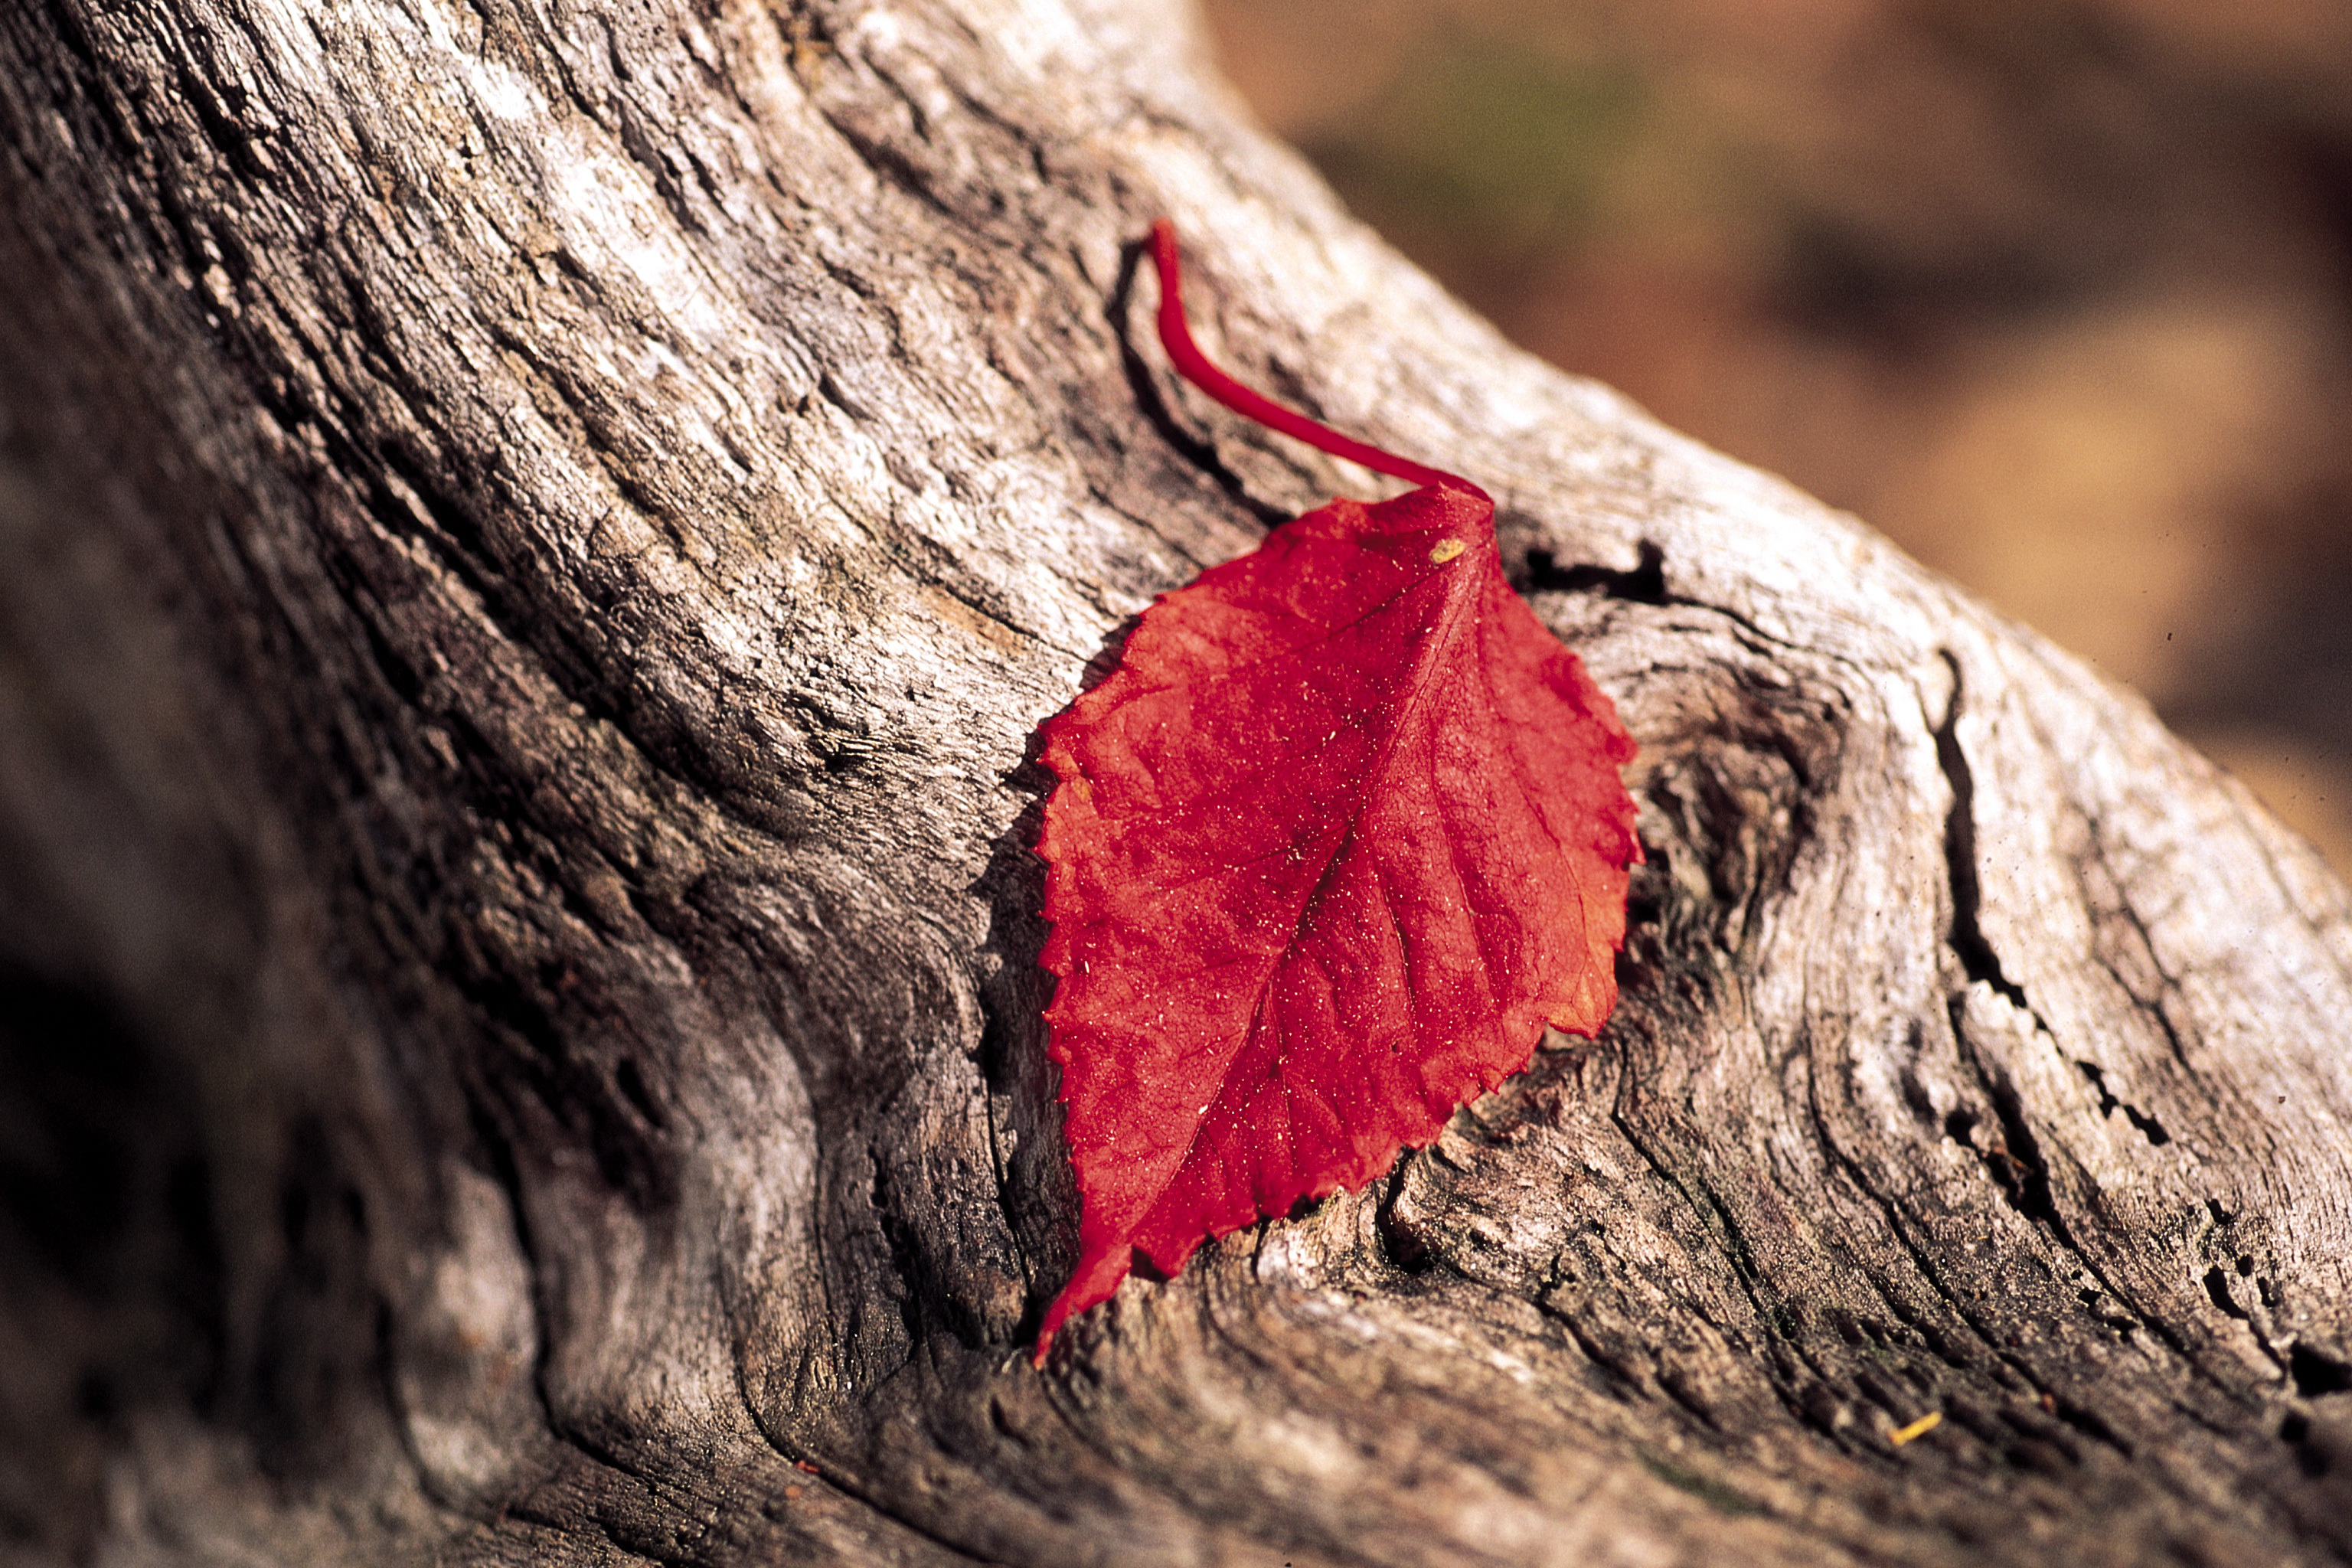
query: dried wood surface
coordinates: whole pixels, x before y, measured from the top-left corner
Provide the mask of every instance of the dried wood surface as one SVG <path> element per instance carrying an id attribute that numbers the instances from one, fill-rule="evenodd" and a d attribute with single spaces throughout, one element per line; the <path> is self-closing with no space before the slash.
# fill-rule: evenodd
<path id="1" fill-rule="evenodd" d="M 0 16 L 0 1539 L 27 1562 L 1342 1563 L 2326 1563 L 2352 1556 L 2352 902 L 2317 861 L 2121 692 L 1927 575 L 1864 529 L 1515 353 L 1371 239 L 1200 74 L 1182 16 L 1129 0 L 885 0 L 812 5 L 44 0 Z M 1031 1369 L 1027 1338 L 1071 1259 L 1075 1212 L 1040 1036 L 1034 734 L 1150 599 L 1361 476 L 1286 447 L 1172 386 L 1150 346 L 1131 244 L 1164 211 L 1191 237 L 1202 336 L 1244 375 L 1354 431 L 1474 476 L 1501 500 L 1506 563 L 1622 706 L 1645 845 L 1619 1015 L 1598 1042 L 1560 1041 L 1377 1186 L 1210 1247 L 1174 1281 L 1132 1280 Z"/>

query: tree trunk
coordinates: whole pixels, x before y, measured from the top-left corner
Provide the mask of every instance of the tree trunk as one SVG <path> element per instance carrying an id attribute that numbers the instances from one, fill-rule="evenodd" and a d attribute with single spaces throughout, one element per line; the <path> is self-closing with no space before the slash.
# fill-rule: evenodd
<path id="1" fill-rule="evenodd" d="M 52 0 L 0 14 L 0 1527 L 26 1562 L 1042 1563 L 2321 1563 L 2352 1557 L 2352 900 L 2314 858 L 2120 691 L 1925 574 L 1865 530 L 1515 353 L 1349 221 L 1294 157 L 1247 130 L 1176 18 L 1138 0 L 816 0 L 809 5 Z M 1643 843 L 1618 1015 L 1597 1042 L 1560 1040 L 1373 1187 L 1208 1246 L 1174 1280 L 1133 1279 L 1029 1365 L 1035 1321 L 1072 1262 L 1076 1212 L 1043 1041 L 1034 734 L 1150 599 L 1362 476 L 1252 429 L 1173 384 L 1149 344 L 1133 244 L 1161 212 L 1188 234 L 1203 337 L 1242 374 L 1352 431 L 1473 476 L 1499 497 L 1506 564 L 1627 718 Z"/>

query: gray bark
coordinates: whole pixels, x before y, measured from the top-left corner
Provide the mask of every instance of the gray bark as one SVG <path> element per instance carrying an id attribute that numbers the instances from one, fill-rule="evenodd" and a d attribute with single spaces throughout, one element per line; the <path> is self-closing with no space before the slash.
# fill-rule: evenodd
<path id="1" fill-rule="evenodd" d="M 2313 856 L 2118 689 L 1923 573 L 1864 528 L 1516 353 L 1364 233 L 1202 72 L 1184 19 L 1129 0 L 825 0 L 807 5 L 48 0 L 0 13 L 0 1525 L 27 1562 L 2320 1563 L 2352 1557 L 2351 900 Z M 1164 212 L 1189 235 L 1202 336 L 1244 374 L 1345 427 L 1476 478 L 1500 499 L 1505 561 L 1629 721 L 1644 846 L 1618 1015 L 1597 1042 L 1559 1040 L 1379 1184 L 1208 1247 L 1175 1280 L 1133 1279 L 1031 1369 L 1026 1345 L 1071 1259 L 1076 1211 L 1043 1045 L 1033 735 L 1150 598 L 1362 477 L 1251 429 L 1171 384 L 1150 346 L 1131 245 Z"/>

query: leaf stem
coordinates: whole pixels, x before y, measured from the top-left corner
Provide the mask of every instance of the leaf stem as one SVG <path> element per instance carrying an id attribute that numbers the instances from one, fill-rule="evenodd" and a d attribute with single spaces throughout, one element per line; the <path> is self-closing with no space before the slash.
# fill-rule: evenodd
<path id="1" fill-rule="evenodd" d="M 1152 225 L 1151 246 L 1161 293 L 1156 324 L 1164 349 L 1181 374 L 1205 394 L 1247 418 L 1369 468 L 1423 486 L 1438 486 L 1486 497 L 1479 487 L 1456 475 L 1423 465 L 1339 433 L 1245 386 L 1210 361 L 1193 341 L 1181 300 L 1178 246 L 1173 223 L 1163 216 Z"/>

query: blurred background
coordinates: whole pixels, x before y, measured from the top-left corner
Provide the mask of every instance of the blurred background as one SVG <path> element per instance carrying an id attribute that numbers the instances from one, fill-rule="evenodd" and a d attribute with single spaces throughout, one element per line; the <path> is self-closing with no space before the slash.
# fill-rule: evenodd
<path id="1" fill-rule="evenodd" d="M 2352 874 L 2352 0 L 1207 0 L 1221 64 L 1270 129 L 1301 147 L 1360 215 L 1529 350 L 1623 390 L 1666 422 L 1858 513 L 1911 552 L 2147 694 L 2167 719 Z"/>

